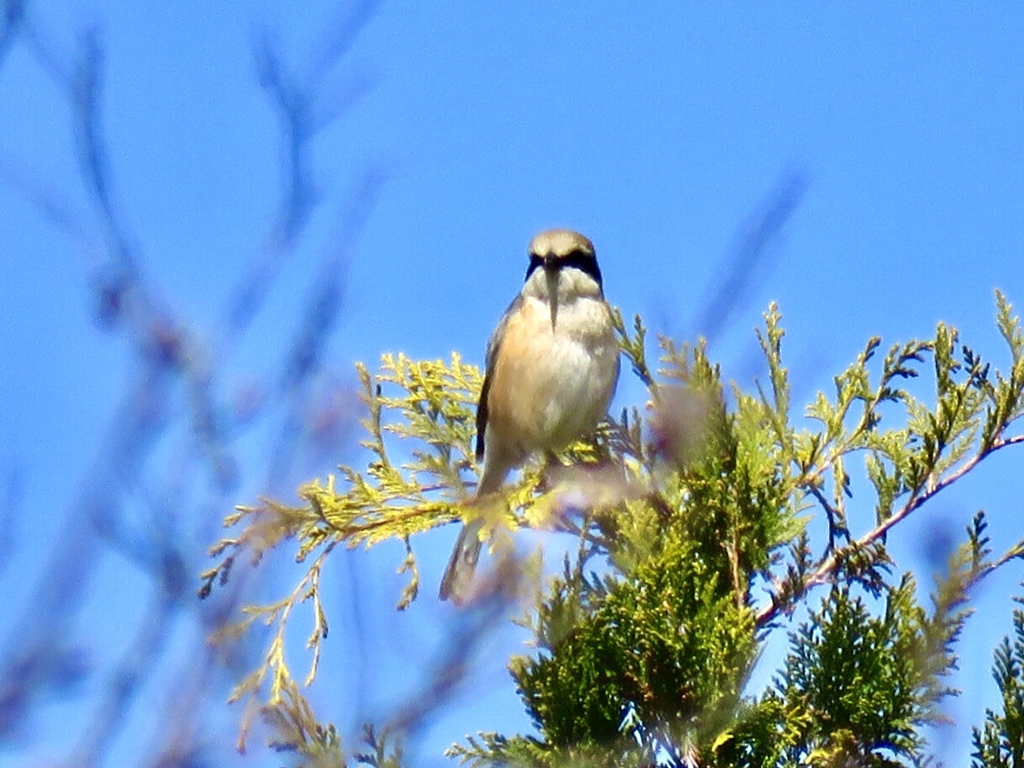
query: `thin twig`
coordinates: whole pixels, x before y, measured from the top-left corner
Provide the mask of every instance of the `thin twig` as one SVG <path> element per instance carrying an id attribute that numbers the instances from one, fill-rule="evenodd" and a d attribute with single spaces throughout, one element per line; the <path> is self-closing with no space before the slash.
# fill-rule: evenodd
<path id="1" fill-rule="evenodd" d="M 831 552 L 822 559 L 817 567 L 789 592 L 789 599 L 784 602 L 773 600 L 758 611 L 756 617 L 756 627 L 761 628 L 776 618 L 780 612 L 787 610 L 794 601 L 815 586 L 827 583 L 841 564 L 842 555 L 850 551 L 865 549 L 881 539 L 896 525 L 900 523 L 934 496 L 964 476 L 988 456 L 1000 449 L 1015 444 L 1024 442 L 1024 434 L 996 442 L 991 448 L 973 457 L 923 493 L 919 493 L 920 488 L 916 489 L 902 508 L 861 537 L 852 545 L 843 548 L 837 552 Z"/>

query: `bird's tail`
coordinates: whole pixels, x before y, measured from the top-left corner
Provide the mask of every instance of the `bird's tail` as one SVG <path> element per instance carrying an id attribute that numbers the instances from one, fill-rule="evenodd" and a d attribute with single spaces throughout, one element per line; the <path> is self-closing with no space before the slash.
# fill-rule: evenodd
<path id="1" fill-rule="evenodd" d="M 465 596 L 476 567 L 482 547 L 482 542 L 479 535 L 484 525 L 483 520 L 477 519 L 463 525 L 441 582 L 438 595 L 442 601 L 451 599 L 455 604 L 461 604 Z"/>

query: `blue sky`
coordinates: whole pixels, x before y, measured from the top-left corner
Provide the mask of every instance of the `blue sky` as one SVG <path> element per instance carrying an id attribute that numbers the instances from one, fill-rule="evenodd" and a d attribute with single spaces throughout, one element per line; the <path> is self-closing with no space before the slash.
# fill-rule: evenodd
<path id="1" fill-rule="evenodd" d="M 1017 4 L 651 3 L 644 5 L 521 2 L 509 7 L 382 3 L 322 85 L 317 105 L 325 114 L 352 101 L 313 141 L 310 160 L 321 201 L 292 258 L 282 265 L 253 327 L 218 371 L 217 395 L 227 401 L 272 388 L 307 294 L 366 173 L 382 178 L 376 202 L 344 263 L 342 311 L 329 343 L 323 382 L 352 382 L 352 364 L 393 350 L 431 359 L 457 350 L 480 363 L 489 331 L 523 279 L 526 243 L 538 229 L 565 225 L 585 231 L 597 245 L 610 301 L 680 339 L 716 330 L 712 352 L 729 376 L 747 384 L 756 371 L 753 329 L 769 300 L 782 306 L 797 402 L 806 402 L 876 334 L 889 341 L 929 335 L 939 319 L 959 326 L 967 343 L 1005 362 L 993 321 L 993 289 L 1024 305 L 1024 9 Z M 102 109 L 118 212 L 139 248 L 145 280 L 201 343 L 216 347 L 227 302 L 274 216 L 282 168 L 277 116 L 257 84 L 253 50 L 264 31 L 296 79 L 310 78 L 344 15 L 345 4 L 315 2 L 176 3 L 28 2 L 28 18 L 42 48 L 69 67 L 84 29 L 96 28 L 105 51 Z M 79 179 L 67 100 L 23 38 L 0 61 L 0 460 L 20 478 L 0 578 L 0 597 L 10 605 L 41 572 L 41 547 L 66 527 L 90 481 L 133 364 L 124 339 L 97 328 L 90 285 L 104 256 L 89 198 Z M 384 606 L 394 600 L 397 551 L 346 554 L 337 573 L 338 605 L 384 658 L 429 658 L 450 612 L 432 603 L 434 586 L 454 531 L 442 531 L 420 545 L 427 594 L 409 614 L 356 610 L 365 603 L 345 596 L 359 585 Z M 1021 456 L 1001 455 L 889 541 L 928 578 L 927 542 L 939 521 L 960 531 L 979 506 L 991 512 L 996 543 L 1020 537 Z M 965 760 L 970 726 L 994 700 L 988 672 L 993 645 L 1009 628 L 1010 596 L 1022 573 L 1014 565 L 985 585 L 962 645 L 961 697 L 949 706 L 963 726 L 936 734 L 937 745 L 954 765 Z M 745 228 L 784 179 L 797 175 L 808 183 L 800 204 L 738 308 L 720 330 L 695 326 Z M 513 639 L 484 654 L 474 685 L 416 747 L 432 765 L 441 747 L 469 732 L 526 727 L 502 668 Z M 116 553 L 99 565 L 84 620 L 101 637 L 114 637 L 137 616 L 146 578 Z M 0 762 L 60 754 L 60 724 L 79 715 L 81 704 L 50 702 L 18 747 L 0 745 Z M 264 488 L 262 467 L 276 432 L 262 425 L 231 446 L 245 471 L 231 504 L 249 501 Z M 84 226 L 84 236 L 65 238 L 30 200 L 36 190 L 62 203 Z M 407 670 L 358 694 L 368 714 L 387 710 L 390 694 L 417 681 Z M 331 471 L 342 455 L 307 455 L 286 473 L 290 484 Z M 148 473 L 176 454 L 172 436 L 154 453 Z M 643 393 L 624 380 L 617 403 L 638 405 Z M 176 642 L 187 643 L 188 623 L 176 623 Z M 333 683 L 351 695 L 358 680 Z M 169 416 L 184 409 L 180 391 Z"/>

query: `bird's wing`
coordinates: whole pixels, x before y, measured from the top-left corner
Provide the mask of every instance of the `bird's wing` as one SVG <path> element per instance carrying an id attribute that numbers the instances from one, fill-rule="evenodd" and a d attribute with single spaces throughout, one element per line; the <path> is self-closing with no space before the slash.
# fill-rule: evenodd
<path id="1" fill-rule="evenodd" d="M 500 346 L 504 337 L 509 317 L 520 308 L 523 300 L 520 294 L 511 303 L 494 330 L 488 342 L 486 353 L 486 363 L 484 379 L 477 408 L 476 422 L 477 426 L 476 458 L 479 462 L 483 460 L 485 445 L 485 434 L 488 415 L 488 396 L 491 382 Z"/>

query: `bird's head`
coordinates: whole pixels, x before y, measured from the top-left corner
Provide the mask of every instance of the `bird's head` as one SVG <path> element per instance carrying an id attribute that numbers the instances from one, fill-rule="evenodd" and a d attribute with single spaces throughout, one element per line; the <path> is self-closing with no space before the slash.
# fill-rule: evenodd
<path id="1" fill-rule="evenodd" d="M 566 229 L 552 229 L 541 232 L 534 237 L 529 246 L 529 263 L 523 293 L 550 302 L 554 323 L 558 305 L 583 297 L 603 297 L 602 279 L 593 244 L 587 237 L 575 231 Z"/>

